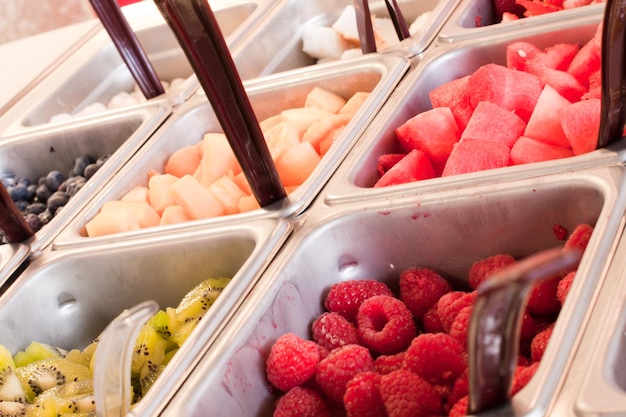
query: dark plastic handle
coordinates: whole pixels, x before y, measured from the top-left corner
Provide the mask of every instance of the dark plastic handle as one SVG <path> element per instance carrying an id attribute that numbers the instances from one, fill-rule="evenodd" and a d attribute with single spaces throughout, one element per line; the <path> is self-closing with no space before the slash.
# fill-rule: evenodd
<path id="1" fill-rule="evenodd" d="M 410 37 L 409 27 L 408 26 L 405 18 L 396 1 L 397 0 L 385 0 L 386 5 L 397 35 L 400 41 L 401 41 Z"/>
<path id="2" fill-rule="evenodd" d="M 115 0 L 90 0 L 91 5 L 108 33 L 121 56 L 146 99 L 151 99 L 164 93 L 164 89 L 160 80 L 147 55 L 124 16 L 119 6 Z"/>
<path id="3" fill-rule="evenodd" d="M 193 68 L 198 79 L 212 105 L 217 117 L 259 204 L 264 207 L 285 197 L 286 195 L 264 137 L 215 16 L 206 0 L 154 0 L 177 38 Z"/>
<path id="4" fill-rule="evenodd" d="M 359 40 L 361 49 L 364 54 L 376 52 L 377 50 L 368 0 L 354 0 L 354 4 L 356 15 L 357 27 L 359 35 Z"/>

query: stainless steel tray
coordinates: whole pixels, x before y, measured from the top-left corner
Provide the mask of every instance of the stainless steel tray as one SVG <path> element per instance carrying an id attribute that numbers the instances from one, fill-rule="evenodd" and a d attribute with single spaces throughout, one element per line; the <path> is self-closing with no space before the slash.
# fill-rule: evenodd
<path id="1" fill-rule="evenodd" d="M 622 140 L 611 147 L 574 157 L 538 163 L 508 167 L 466 174 L 426 180 L 388 187 L 371 188 L 378 177 L 376 166 L 379 155 L 397 152 L 400 146 L 395 135 L 395 129 L 416 114 L 432 108 L 428 94 L 430 90 L 449 81 L 472 73 L 481 66 L 490 63 L 505 64 L 507 44 L 522 39 L 544 48 L 561 42 L 585 42 L 592 38 L 601 19 L 601 12 L 556 24 L 537 27 L 530 27 L 526 30 L 508 34 L 501 34 L 433 48 L 425 53 L 415 69 L 408 74 L 364 133 L 323 191 L 327 204 L 342 204 L 348 202 L 368 200 L 374 198 L 392 198 L 399 195 L 417 192 L 422 193 L 473 185 L 477 183 L 498 182 L 524 177 L 539 176 L 554 172 L 613 163 L 620 159 L 619 152 L 624 146 Z"/>
<path id="2" fill-rule="evenodd" d="M 133 408 L 133 413 L 156 416 L 197 361 L 251 290 L 262 272 L 293 228 L 288 221 L 267 220 L 218 228 L 199 228 L 183 233 L 172 233 L 130 243 L 72 251 L 49 252 L 35 260 L 0 297 L 0 322 L 3 332 L 0 342 L 13 353 L 25 348 L 31 341 L 39 341 L 66 349 L 83 348 L 96 338 L 112 320 L 124 310 L 147 300 L 155 300 L 162 309 L 176 306 L 187 292 L 205 278 L 227 276 L 233 278 L 224 291 L 208 311 L 144 398 Z"/>
<path id="3" fill-rule="evenodd" d="M 124 63 L 106 31 L 102 29 L 72 54 L 60 63 L 51 74 L 34 87 L 18 102 L 0 118 L 0 137 L 6 138 L 16 134 L 66 125 L 65 121 L 49 122 L 51 117 L 63 113 L 76 113 L 94 102 L 107 103 L 117 94 L 124 91 L 132 92 L 136 84 L 130 72 Z M 174 86 L 163 95 L 129 107 L 164 103 L 174 106 L 184 101 L 199 87 L 192 69 L 174 35 L 152 2 L 144 2 L 145 18 L 141 25 L 133 29 L 149 57 L 160 79 L 168 82 L 174 79 L 185 79 L 178 85 Z M 271 2 L 264 0 L 216 0 L 211 2 L 216 16 L 229 45 L 234 46 L 238 43 L 251 25 L 271 7 Z M 88 114 L 74 117 L 81 119 L 91 118 Z"/>
<path id="4" fill-rule="evenodd" d="M 200 94 L 195 98 L 176 108 L 173 115 L 105 188 L 99 194 L 83 212 L 55 239 L 54 248 L 58 249 L 145 236 L 172 228 L 191 228 L 206 224 L 237 223 L 260 217 L 285 217 L 298 214 L 307 207 L 333 172 L 375 112 L 379 110 L 388 95 L 409 67 L 409 60 L 393 56 L 380 57 L 370 56 L 349 63 L 341 62 L 315 70 L 294 71 L 291 75 L 247 82 L 246 88 L 257 118 L 263 120 L 285 109 L 303 106 L 306 95 L 316 86 L 323 87 L 348 98 L 358 91 L 371 91 L 370 95 L 306 181 L 283 201 L 266 208 L 243 213 L 202 220 L 191 221 L 183 224 L 162 226 L 98 237 L 85 237 L 84 226 L 100 209 L 105 202 L 118 199 L 135 185 L 147 185 L 149 171 L 163 172 L 164 163 L 174 151 L 184 146 L 198 143 L 205 132 L 222 132 L 221 128 L 206 97 Z"/>
<path id="5" fill-rule="evenodd" d="M 604 2 L 556 12 L 521 19 L 509 22 L 498 22 L 493 5 L 493 0 L 474 0 L 472 1 L 461 1 L 442 28 L 437 37 L 437 42 L 442 43 L 456 42 L 481 37 L 486 37 L 536 26 L 546 25 L 551 26 L 558 26 L 567 21 L 576 19 L 589 14 L 593 15 L 604 12 Z M 480 18 L 480 27 L 475 21 Z"/>
<path id="6" fill-rule="evenodd" d="M 122 110 L 86 120 L 76 120 L 63 126 L 34 134 L 17 135 L 12 138 L 0 142 L 0 167 L 14 171 L 16 178 L 25 177 L 34 182 L 40 177 L 53 170 L 59 170 L 65 175 L 73 169 L 75 159 L 80 156 L 87 155 L 94 159 L 110 154 L 109 159 L 69 201 L 48 224 L 43 226 L 28 242 L 31 252 L 35 255 L 47 248 L 55 237 L 72 218 L 111 178 L 157 129 L 171 112 L 171 108 L 164 105 L 150 105 L 126 111 Z"/>
<path id="7" fill-rule="evenodd" d="M 580 223 L 594 224 L 595 230 L 578 270 L 579 277 L 556 323 L 553 339 L 532 382 L 513 399 L 514 415 L 542 415 L 567 372 L 567 363 L 576 348 L 574 342 L 593 306 L 594 296 L 604 280 L 605 267 L 612 260 L 614 243 L 622 232 L 621 214 L 626 204 L 624 190 L 624 166 L 614 166 L 578 171 L 424 196 L 413 195 L 391 201 L 318 208 L 309 212 L 296 226 L 294 233 L 279 255 L 266 271 L 247 300 L 165 410 L 163 415 L 245 416 L 270 416 L 275 399 L 269 391 L 265 373 L 265 359 L 273 342 L 281 335 L 290 332 L 309 338 L 311 321 L 323 310 L 323 295 L 330 285 L 344 280 L 374 278 L 394 286 L 400 272 L 406 267 L 421 266 L 433 268 L 458 283 L 466 280 L 469 268 L 474 261 L 496 253 L 509 253 L 519 258 L 559 244 L 553 232 L 553 225 L 559 224 L 571 230 Z"/>
<path id="8" fill-rule="evenodd" d="M 248 35 L 247 40 L 233 49 L 233 53 L 238 70 L 243 79 L 248 79 L 312 65 L 317 61 L 302 51 L 302 29 L 308 25 L 331 26 L 340 15 L 346 6 L 354 4 L 348 0 L 325 0 L 312 2 L 305 0 L 281 0 L 277 5 Z M 404 51 L 407 56 L 416 55 L 428 47 L 456 4 L 458 0 L 429 0 L 425 1 L 399 0 L 398 4 L 409 24 L 424 12 L 431 12 L 422 29 L 407 39 L 387 49 Z M 371 1 L 370 9 L 376 16 L 390 18 L 383 1 Z"/>

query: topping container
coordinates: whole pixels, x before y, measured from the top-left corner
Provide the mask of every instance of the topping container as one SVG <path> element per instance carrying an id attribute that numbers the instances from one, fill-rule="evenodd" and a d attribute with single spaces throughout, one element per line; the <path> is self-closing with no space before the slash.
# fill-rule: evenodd
<path id="1" fill-rule="evenodd" d="M 102 166 L 51 220 L 28 241 L 32 253 L 36 254 L 48 247 L 56 235 L 65 225 L 109 180 L 157 129 L 171 111 L 166 105 L 151 105 L 128 110 L 117 111 L 86 120 L 75 120 L 65 126 L 33 134 L 16 135 L 12 138 L 0 142 L 0 166 L 13 172 L 17 178 L 27 177 L 35 184 L 39 177 L 47 175 L 50 171 L 57 170 L 66 176 L 73 168 L 75 158 L 86 155 L 95 160 L 110 153 L 109 159 Z"/>
<path id="2" fill-rule="evenodd" d="M 0 321 L 4 330 L 2 343 L 14 354 L 34 340 L 67 349 L 82 349 L 92 342 L 110 322 L 125 310 L 148 300 L 155 300 L 161 308 L 176 307 L 184 295 L 206 278 L 233 277 L 224 290 L 210 308 L 146 395 L 133 409 L 133 413 L 155 416 L 208 347 L 246 296 L 291 230 L 291 224 L 283 220 L 264 220 L 217 228 L 199 228 L 183 233 L 171 233 L 117 245 L 96 246 L 83 250 L 49 252 L 33 261 L 14 283 L 0 295 Z"/>
<path id="3" fill-rule="evenodd" d="M 64 113 L 76 113 L 95 102 L 106 104 L 119 92 L 132 92 L 136 84 L 128 68 L 124 63 L 107 32 L 101 26 L 99 31 L 55 68 L 53 72 L 35 86 L 0 118 L 0 137 L 9 137 L 13 135 L 64 125 L 67 121 L 61 120 L 50 123 L 51 117 Z M 152 2 L 145 2 L 141 6 L 145 13 L 139 24 L 130 23 L 160 79 L 169 82 L 175 79 L 183 79 L 180 83 L 174 85 L 161 96 L 125 108 L 159 103 L 180 104 L 196 90 L 198 85 L 192 70 L 174 36 Z M 271 2 L 261 0 L 216 1 L 214 6 L 216 16 L 231 48 L 235 46 L 250 27 L 270 6 Z M 73 117 L 86 118 L 90 115 L 80 115 Z"/>
<path id="4" fill-rule="evenodd" d="M 392 200 L 328 207 L 321 203 L 297 221 L 294 233 L 259 281 L 253 291 L 166 409 L 163 415 L 210 416 L 249 416 L 252 409 L 256 416 L 271 416 L 275 398 L 270 392 L 265 374 L 265 360 L 272 345 L 280 335 L 290 332 L 309 339 L 311 322 L 323 311 L 324 296 L 332 284 L 349 279 L 378 279 L 397 291 L 397 279 L 403 269 L 414 266 L 430 267 L 451 280 L 454 285 L 467 283 L 467 273 L 473 262 L 493 254 L 508 253 L 519 259 L 544 249 L 562 245 L 553 232 L 553 225 L 561 225 L 571 232 L 578 224 L 587 223 L 595 228 L 577 271 L 577 277 L 557 320 L 553 335 L 536 374 L 528 386 L 512 399 L 512 415 L 545 415 L 567 374 L 568 367 L 599 290 L 605 279 L 606 267 L 613 258 L 616 242 L 623 229 L 622 215 L 626 203 L 624 192 L 624 166 L 617 165 L 543 176 L 420 196 L 415 194 Z"/>
<path id="5" fill-rule="evenodd" d="M 147 185 L 149 171 L 154 170 L 162 173 L 165 162 L 173 152 L 187 145 L 198 143 L 206 132 L 222 132 L 211 106 L 203 94 L 198 93 L 196 97 L 177 107 L 165 124 L 149 139 L 141 149 L 85 209 L 55 240 L 54 248 L 58 249 L 133 238 L 157 233 L 172 228 L 190 229 L 203 224 L 239 223 L 260 217 L 287 217 L 302 212 L 315 197 L 370 120 L 374 113 L 379 110 L 389 93 L 408 69 L 409 61 L 397 55 L 363 57 L 349 62 L 339 62 L 312 70 L 296 70 L 285 76 L 254 80 L 244 83 L 245 87 L 258 120 L 263 120 L 286 109 L 304 106 L 304 97 L 316 86 L 328 89 L 346 98 L 359 91 L 371 91 L 369 96 L 305 182 L 283 200 L 268 207 L 247 212 L 171 225 L 167 225 L 96 237 L 87 237 L 83 227 L 100 209 L 106 201 L 117 200 L 136 185 Z"/>
<path id="6" fill-rule="evenodd" d="M 447 82 L 470 74 L 483 65 L 490 63 L 505 65 L 507 45 L 515 41 L 524 40 L 543 48 L 559 43 L 575 42 L 584 43 L 591 39 L 602 19 L 602 11 L 550 25 L 538 26 L 514 33 L 493 35 L 464 42 L 434 47 L 425 52 L 416 66 L 404 79 L 355 145 L 324 190 L 326 202 L 331 205 L 377 198 L 391 198 L 403 194 L 422 193 L 473 185 L 478 183 L 499 182 L 522 177 L 542 176 L 552 172 L 610 164 L 620 160 L 619 151 L 623 146 L 623 141 L 619 141 L 606 148 L 573 157 L 531 164 L 513 166 L 459 175 L 436 178 L 387 187 L 371 188 L 378 178 L 377 169 L 378 157 L 383 154 L 397 152 L 401 149 L 395 135 L 395 129 L 417 114 L 432 108 L 428 93 L 434 88 Z"/>

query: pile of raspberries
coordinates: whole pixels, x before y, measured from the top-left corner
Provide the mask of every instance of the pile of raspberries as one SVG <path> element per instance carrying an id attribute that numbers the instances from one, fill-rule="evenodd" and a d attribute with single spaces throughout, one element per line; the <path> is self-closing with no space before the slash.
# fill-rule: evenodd
<path id="1" fill-rule="evenodd" d="M 325 311 L 312 322 L 310 341 L 292 333 L 280 336 L 272 346 L 266 361 L 266 375 L 272 391 L 277 394 L 274 417 L 371 417 L 463 416 L 467 414 L 469 388 L 466 344 L 469 322 L 477 286 L 495 272 L 516 262 L 510 254 L 497 254 L 473 263 L 469 271 L 469 291 L 457 290 L 437 272 L 427 268 L 415 267 L 403 270 L 399 278 L 399 294 L 395 296 L 387 285 L 374 279 L 342 281 L 331 286 L 324 300 Z M 574 278 L 574 271 L 542 282 L 531 291 L 521 329 L 519 359 L 512 383 L 511 396 L 523 388 L 535 373 L 548 342 L 558 313 Z M 554 228 L 555 235 L 565 241 L 565 249 L 574 246 L 585 250 L 593 228 L 586 224 L 579 224 L 567 239 L 561 226 Z"/>

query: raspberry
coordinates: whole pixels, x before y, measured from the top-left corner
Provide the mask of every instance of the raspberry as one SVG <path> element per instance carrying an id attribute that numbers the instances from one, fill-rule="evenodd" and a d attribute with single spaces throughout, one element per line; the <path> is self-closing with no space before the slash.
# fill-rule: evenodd
<path id="1" fill-rule="evenodd" d="M 475 262 L 470 268 L 468 276 L 468 282 L 471 288 L 475 289 L 483 282 L 497 272 L 510 265 L 515 263 L 516 261 L 514 257 L 508 254 L 496 254 Z"/>
<path id="2" fill-rule="evenodd" d="M 279 337 L 272 347 L 266 362 L 266 367 L 267 377 L 270 383 L 280 390 L 285 392 L 294 387 L 301 385 L 314 375 L 317 366 L 320 360 L 320 351 L 318 345 L 311 341 L 307 341 L 292 333 L 288 333 Z"/>
<path id="3" fill-rule="evenodd" d="M 567 237 L 568 230 L 565 227 L 560 224 L 553 224 L 552 229 L 556 239 L 560 241 L 565 241 Z"/>
<path id="4" fill-rule="evenodd" d="M 343 398 L 345 410 L 347 417 L 380 417 L 386 415 L 385 408 L 379 390 L 381 376 L 375 372 L 367 371 L 358 374 L 348 382 L 346 391 Z"/>
<path id="5" fill-rule="evenodd" d="M 398 353 L 394 355 L 381 355 L 374 359 L 374 369 L 376 373 L 383 374 L 387 374 L 393 371 L 401 369 L 404 359 L 406 352 L 404 351 Z"/>
<path id="6" fill-rule="evenodd" d="M 418 417 L 438 414 L 442 411 L 441 399 L 433 387 L 427 382 L 414 373 L 404 370 L 398 370 L 381 377 L 380 388 L 380 393 L 383 400 L 389 417 Z"/>
<path id="7" fill-rule="evenodd" d="M 458 401 L 469 394 L 469 388 L 468 371 L 466 368 L 466 371 L 458 377 L 454 383 L 450 392 L 447 399 L 450 406 L 454 406 Z"/>
<path id="8" fill-rule="evenodd" d="M 556 296 L 560 303 L 563 305 L 574 279 L 575 275 L 575 271 L 572 271 L 563 277 L 559 282 L 557 286 L 557 292 Z"/>
<path id="9" fill-rule="evenodd" d="M 442 295 L 453 290 L 450 283 L 433 270 L 426 268 L 408 268 L 401 273 L 399 280 L 400 294 L 400 298 L 411 312 L 416 319 L 421 319 L 424 315 L 439 299 Z"/>
<path id="10" fill-rule="evenodd" d="M 455 403 L 451 409 L 449 415 L 449 417 L 462 417 L 467 416 L 469 403 L 469 396 L 465 396 Z"/>
<path id="11" fill-rule="evenodd" d="M 300 387 L 295 387 L 291 389 L 278 400 L 274 412 L 273 417 L 331 417 L 325 402 L 319 393 L 309 389 Z"/>
<path id="12" fill-rule="evenodd" d="M 453 291 L 441 297 L 437 304 L 437 312 L 441 321 L 441 323 L 445 332 L 449 332 L 453 321 L 456 316 L 461 309 L 469 305 L 472 305 L 477 295 L 475 291 L 468 293 L 460 291 Z"/>
<path id="13" fill-rule="evenodd" d="M 328 294 L 325 299 L 324 304 L 326 310 L 340 314 L 350 321 L 354 322 L 361 304 L 364 300 L 375 295 L 384 295 L 393 296 L 392 292 L 384 283 L 374 280 L 352 280 L 345 281 L 332 285 Z"/>
<path id="14" fill-rule="evenodd" d="M 315 378 L 320 387 L 329 398 L 338 403 L 342 403 L 348 382 L 359 373 L 373 370 L 373 360 L 367 348 L 359 345 L 346 345 L 331 351 L 326 358 L 319 362 L 315 372 Z"/>
<path id="15" fill-rule="evenodd" d="M 383 354 L 394 354 L 406 349 L 416 334 L 416 329 L 411 312 L 407 308 L 402 301 L 391 296 L 380 295 L 369 298 L 362 303 L 357 316 L 357 330 L 363 345 L 375 352 Z"/>
<path id="16" fill-rule="evenodd" d="M 315 342 L 329 351 L 347 344 L 357 344 L 359 339 L 356 327 L 350 322 L 342 316 L 336 313 L 331 313 L 327 312 L 320 315 L 312 324 L 312 337 Z"/>
<path id="17" fill-rule="evenodd" d="M 555 313 L 559 311 L 561 304 L 557 298 L 557 290 L 560 277 L 555 277 L 535 284 L 530 293 L 527 304 L 527 308 L 530 313 L 541 315 Z"/>
<path id="18" fill-rule="evenodd" d="M 543 356 L 544 353 L 547 347 L 548 343 L 553 331 L 553 326 L 551 326 L 540 332 L 532 339 L 531 344 L 531 360 L 534 362 L 539 362 Z"/>
<path id="19" fill-rule="evenodd" d="M 461 343 L 464 348 L 467 348 L 467 343 L 469 327 L 473 307 L 474 306 L 470 305 L 465 307 L 459 311 L 451 325 L 449 335 Z"/>
<path id="20" fill-rule="evenodd" d="M 564 249 L 574 248 L 575 247 L 585 250 L 588 244 L 590 238 L 593 231 L 593 227 L 587 224 L 579 224 L 572 232 L 567 240 L 564 245 Z"/>
<path id="21" fill-rule="evenodd" d="M 510 394 L 512 396 L 518 392 L 531 380 L 535 373 L 540 363 L 541 362 L 536 362 L 532 364 L 527 366 L 517 366 L 514 372 L 511 385 Z"/>
<path id="22" fill-rule="evenodd" d="M 436 334 L 422 334 L 414 338 L 407 350 L 403 365 L 403 369 L 409 370 L 415 373 L 427 381 L 432 384 L 444 384 L 451 383 L 463 373 L 467 367 L 465 359 L 465 352 L 463 346 L 455 339 L 444 333 L 438 333 Z"/>
<path id="23" fill-rule="evenodd" d="M 435 333 L 444 332 L 444 329 L 438 314 L 437 311 L 437 304 L 434 304 L 422 318 L 422 323 L 424 332 L 429 333 Z"/>
<path id="24" fill-rule="evenodd" d="M 535 335 L 537 330 L 536 329 L 536 325 L 535 321 L 530 313 L 526 310 L 523 316 L 522 321 L 520 333 L 520 341 L 528 341 L 532 339 Z"/>

